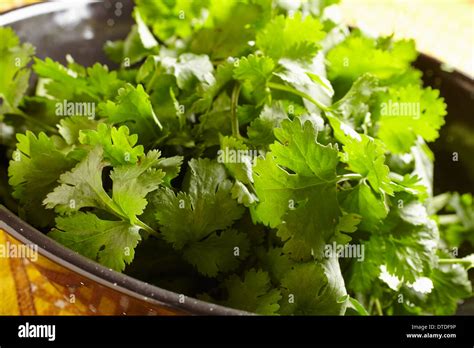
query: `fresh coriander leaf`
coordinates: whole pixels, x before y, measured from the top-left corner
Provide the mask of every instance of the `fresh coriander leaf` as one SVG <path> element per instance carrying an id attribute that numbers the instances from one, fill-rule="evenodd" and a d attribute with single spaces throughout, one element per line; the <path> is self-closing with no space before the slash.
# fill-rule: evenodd
<path id="1" fill-rule="evenodd" d="M 243 280 L 234 274 L 224 281 L 223 285 L 228 293 L 228 298 L 222 303 L 230 307 L 239 308 L 243 310 L 260 314 L 269 315 L 276 314 L 280 306 L 279 306 L 278 302 L 282 298 L 279 290 L 272 288 L 268 273 L 261 270 L 252 269 L 246 273 Z"/>
<path id="2" fill-rule="evenodd" d="M 349 91 L 344 96 L 331 106 L 329 112 L 345 123 L 349 125 L 354 129 L 358 129 L 367 123 L 367 116 L 370 112 L 370 108 L 373 102 L 375 93 L 379 91 L 378 82 L 377 78 L 370 74 L 364 74 L 355 81 Z"/>
<path id="3" fill-rule="evenodd" d="M 136 0 L 137 8 L 143 18 L 144 22 L 152 27 L 153 32 L 160 40 L 165 41 L 175 36 L 183 38 L 187 38 L 193 33 L 196 22 L 203 22 L 205 18 L 205 8 L 209 5 L 210 1 L 204 0 L 197 1 L 179 0 L 175 1 L 157 0 Z M 160 18 L 159 22 L 155 18 Z"/>
<path id="4" fill-rule="evenodd" d="M 135 146 L 138 140 L 137 134 L 129 135 L 129 130 L 125 125 L 118 128 L 109 126 L 103 123 L 98 125 L 97 130 L 84 130 L 79 132 L 79 141 L 83 144 L 89 145 L 93 148 L 98 145 L 102 146 L 104 150 L 104 158 L 113 165 L 118 165 L 131 163 L 133 164 L 137 163 L 138 159 L 144 155 L 144 149 L 142 145 Z"/>
<path id="5" fill-rule="evenodd" d="M 354 213 L 360 215 L 362 218 L 359 227 L 359 229 L 371 232 L 377 230 L 382 223 L 388 212 L 386 205 L 381 200 L 375 192 L 365 183 L 361 182 L 352 189 L 338 192 L 338 196 L 339 202 L 343 210 L 349 213 Z"/>
<path id="6" fill-rule="evenodd" d="M 309 62 L 286 59 L 280 59 L 279 64 L 282 71 L 273 73 L 285 82 L 289 84 L 298 91 L 303 93 L 309 96 L 323 106 L 329 105 L 334 92 L 330 83 L 326 78 L 326 74 L 323 57 L 320 55 Z M 308 112 L 320 114 L 320 107 L 315 105 L 304 97 L 303 102 Z"/>
<path id="7" fill-rule="evenodd" d="M 456 311 L 457 306 L 460 299 L 468 298 L 472 296 L 472 285 L 467 273 L 460 265 L 441 265 L 434 269 L 430 276 L 433 283 L 433 290 L 427 297 L 428 310 L 435 315 L 454 315 Z"/>
<path id="8" fill-rule="evenodd" d="M 253 99 L 258 105 L 262 103 L 268 94 L 269 92 L 266 84 L 272 76 L 273 70 L 275 69 L 275 65 L 272 59 L 268 57 L 250 55 L 239 60 L 238 65 L 234 70 L 234 78 L 242 83 L 245 93 L 251 94 Z"/>
<path id="9" fill-rule="evenodd" d="M 113 182 L 112 191 L 112 196 L 113 200 L 120 209 L 122 217 L 124 214 L 132 224 L 138 223 L 137 217 L 142 214 L 148 202 L 146 198 L 149 193 L 158 189 L 166 173 L 161 170 L 159 162 L 160 152 L 157 150 L 150 150 L 146 156 L 141 156 L 136 165 L 124 165 L 115 167 L 110 175 Z"/>
<path id="10" fill-rule="evenodd" d="M 61 214 L 70 214 L 86 207 L 101 209 L 133 225 L 137 225 L 149 231 L 138 219 L 147 204 L 146 197 L 148 193 L 157 189 L 165 175 L 162 171 L 156 168 L 160 153 L 154 149 L 140 159 L 136 164 L 128 164 L 115 167 L 110 176 L 113 182 L 111 198 L 103 188 L 102 173 L 105 167 L 109 165 L 103 158 L 103 151 L 102 147 L 96 147 L 72 170 L 61 175 L 59 179 L 60 185 L 47 195 L 44 203 L 47 208 L 52 209 Z"/>
<path id="11" fill-rule="evenodd" d="M 280 313 L 286 315 L 290 314 L 299 315 L 343 315 L 347 306 L 347 300 L 341 303 L 337 300 L 346 295 L 344 283 L 340 270 L 338 262 L 336 258 L 326 259 L 323 264 L 313 261 L 296 265 L 285 275 L 282 281 L 283 295 L 280 302 L 281 306 Z"/>
<path id="12" fill-rule="evenodd" d="M 167 188 L 157 191 L 156 218 L 161 226 L 160 230 L 164 239 L 173 244 L 174 248 L 181 249 L 190 244 L 198 242 L 213 232 L 226 229 L 242 216 L 243 210 L 231 196 L 231 183 L 226 177 L 225 169 L 222 165 L 207 159 L 194 160 L 189 161 L 188 181 L 184 192 L 175 193 Z"/>
<path id="13" fill-rule="evenodd" d="M 284 276 L 290 272 L 293 266 L 297 263 L 291 259 L 288 255 L 284 253 L 282 248 L 273 247 L 268 250 L 258 249 L 257 254 L 260 263 L 263 269 L 268 272 L 271 277 L 272 281 L 276 283 L 280 283 Z"/>
<path id="14" fill-rule="evenodd" d="M 402 208 L 393 207 L 383 225 L 381 232 L 383 236 L 382 243 L 377 246 L 383 252 L 388 272 L 408 282 L 414 282 L 417 277 L 429 275 L 430 270 L 434 267 L 436 259 L 435 251 L 439 237 L 438 229 L 436 223 L 428 217 L 425 207 L 420 202 L 413 201 L 408 203 L 404 203 Z"/>
<path id="15" fill-rule="evenodd" d="M 404 74 L 407 70 L 411 62 L 414 61 L 417 55 L 413 40 L 403 40 L 399 41 L 385 40 L 385 44 L 380 44 L 380 41 L 363 36 L 359 31 L 355 31 L 342 42 L 330 50 L 327 55 L 328 65 L 328 76 L 335 88 L 338 95 L 342 95 L 348 91 L 354 81 L 365 73 L 370 73 L 383 80 L 387 80 L 396 76 Z"/>
<path id="16" fill-rule="evenodd" d="M 322 256 L 325 242 L 329 241 L 336 233 L 336 227 L 340 212 L 336 196 L 336 167 L 338 163 L 338 151 L 330 145 L 325 146 L 318 143 L 316 131 L 311 123 L 307 121 L 304 125 L 297 119 L 292 122 L 284 121 L 281 128 L 275 130 L 278 141 L 270 146 L 271 151 L 267 154 L 265 160 L 259 160 L 254 169 L 254 183 L 259 202 L 252 211 L 254 218 L 271 227 L 279 227 L 279 234 L 287 244 L 285 251 L 294 254 L 295 259 L 309 254 L 312 249 L 317 258 Z M 325 197 L 324 201 L 319 197 Z"/>
<path id="17" fill-rule="evenodd" d="M 223 163 L 232 176 L 244 184 L 249 184 L 253 182 L 252 173 L 252 168 L 257 157 L 252 158 L 249 148 L 244 144 L 242 140 L 229 136 L 220 136 L 220 146 L 221 148 L 218 153 L 218 162 Z"/>
<path id="18" fill-rule="evenodd" d="M 119 89 L 116 101 L 109 101 L 99 104 L 99 114 L 107 119 L 114 124 L 126 124 L 133 133 L 140 134 L 139 140 L 141 144 L 150 144 L 156 138 L 158 133 L 162 126 L 155 113 L 150 102 L 148 94 L 144 90 L 142 85 L 134 86 L 128 84 L 124 87 Z"/>
<path id="19" fill-rule="evenodd" d="M 223 60 L 229 57 L 235 57 L 244 54 L 251 49 L 249 42 L 255 39 L 256 32 L 266 20 L 265 13 L 271 9 L 271 4 L 267 1 L 235 1 L 212 1 L 211 14 L 207 20 L 206 26 L 200 29 L 192 39 L 190 45 L 190 51 L 199 54 L 207 54 L 214 60 Z"/>
<path id="20" fill-rule="evenodd" d="M 281 128 L 275 130 L 278 141 L 270 146 L 271 152 L 267 153 L 266 158 L 258 160 L 254 170 L 254 176 L 255 188 L 260 201 L 254 212 L 256 217 L 264 223 L 274 227 L 280 224 L 283 216 L 288 210 L 292 199 L 294 203 L 304 200 L 311 188 L 324 190 L 328 186 L 335 186 L 336 168 L 338 161 L 338 151 L 331 146 L 324 146 L 316 142 L 316 132 L 309 121 L 302 125 L 298 119 L 292 122 L 284 121 Z"/>
<path id="21" fill-rule="evenodd" d="M 238 267 L 239 263 L 247 257 L 249 250 L 249 242 L 245 234 L 234 230 L 225 230 L 218 235 L 215 231 L 204 240 L 193 243 L 183 249 L 183 258 L 196 267 L 200 273 L 214 278 L 219 272 L 226 272 L 234 270 Z"/>
<path id="22" fill-rule="evenodd" d="M 310 59 L 316 54 L 319 48 L 319 42 L 324 38 L 325 34 L 322 30 L 322 26 L 316 18 L 309 16 L 304 18 L 299 11 L 291 17 L 278 16 L 268 23 L 266 27 L 257 34 L 256 43 L 257 47 L 261 49 L 264 53 L 277 61 L 281 58 L 300 59 Z"/>
<path id="23" fill-rule="evenodd" d="M 275 141 L 274 130 L 280 127 L 283 120 L 289 119 L 282 102 L 278 101 L 279 102 L 274 101 L 271 105 L 265 105 L 257 118 L 253 120 L 247 128 L 247 132 L 249 143 L 255 146 L 262 146 L 266 148 Z"/>
<path id="24" fill-rule="evenodd" d="M 54 189 L 61 174 L 73 167 L 75 163 L 72 159 L 68 158 L 67 154 L 57 147 L 53 139 L 42 132 L 37 136 L 28 130 L 25 134 L 17 134 L 18 143 L 8 169 L 9 183 L 13 188 L 13 195 L 21 204 L 19 212 L 20 216 L 37 225 L 43 227 L 48 226 L 52 221 L 54 216 L 51 212 L 44 209 L 42 202 L 46 195 Z"/>
<path id="25" fill-rule="evenodd" d="M 84 132 L 96 130 L 98 126 L 98 121 L 82 116 L 72 116 L 61 119 L 58 126 L 59 133 L 64 139 L 68 145 L 76 145 L 80 144 L 79 139 L 80 131 Z"/>
<path id="26" fill-rule="evenodd" d="M 0 116 L 15 111 L 28 87 L 28 82 L 30 75 L 30 70 L 27 66 L 35 52 L 34 47 L 27 43 L 21 44 L 13 29 L 9 27 L 2 27 L 0 30 L 0 68 L 2 72 L 0 79 Z"/>
<path id="27" fill-rule="evenodd" d="M 96 260 L 105 266 L 118 271 L 123 271 L 126 265 L 131 263 L 135 255 L 135 248 L 141 239 L 139 232 L 139 228 L 122 221 L 115 221 L 103 220 L 91 213 L 78 212 L 69 216 L 56 218 L 56 228 L 47 235 L 65 246 L 91 259 Z"/>
<path id="28" fill-rule="evenodd" d="M 425 89 L 412 85 L 404 87 L 389 88 L 388 93 L 383 93 L 379 99 L 378 106 L 380 108 L 375 110 L 375 117 L 379 117 L 379 124 L 377 136 L 381 139 L 389 150 L 394 153 L 405 153 L 410 151 L 410 149 L 415 143 L 417 136 L 420 136 L 427 141 L 431 142 L 437 139 L 439 129 L 444 123 L 444 117 L 446 114 L 446 105 L 441 97 L 439 99 L 439 91 L 428 88 Z"/>
<path id="29" fill-rule="evenodd" d="M 342 161 L 348 164 L 348 169 L 353 172 L 361 174 L 365 178 L 367 179 L 373 189 L 377 192 L 383 194 L 393 194 L 393 190 L 389 176 L 390 169 L 385 163 L 384 149 L 373 139 L 363 134 L 361 134 L 359 139 L 347 138 L 348 140 L 343 147 L 344 153 Z"/>

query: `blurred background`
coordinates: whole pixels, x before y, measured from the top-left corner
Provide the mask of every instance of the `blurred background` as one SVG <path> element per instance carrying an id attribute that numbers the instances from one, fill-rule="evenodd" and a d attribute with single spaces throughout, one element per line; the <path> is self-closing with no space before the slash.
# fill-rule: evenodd
<path id="1" fill-rule="evenodd" d="M 342 0 L 340 14 L 346 23 L 377 34 L 389 34 L 394 33 L 397 38 L 412 38 L 416 40 L 419 51 L 435 57 L 446 63 L 445 67 L 447 70 L 455 68 L 474 78 L 474 0 Z M 0 0 L 0 12 L 35 2 L 40 0 Z M 66 0 L 70 1 L 82 1 L 80 0 Z"/>

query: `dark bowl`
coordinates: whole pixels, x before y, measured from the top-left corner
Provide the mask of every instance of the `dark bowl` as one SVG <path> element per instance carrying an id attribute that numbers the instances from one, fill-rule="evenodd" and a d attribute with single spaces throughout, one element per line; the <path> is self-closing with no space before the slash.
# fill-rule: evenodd
<path id="1" fill-rule="evenodd" d="M 88 303 L 90 297 L 83 296 L 84 305 L 88 310 L 81 314 L 186 314 L 246 315 L 250 313 L 227 308 L 180 295 L 106 268 L 60 245 L 16 216 L 5 207 L 0 205 L 0 235 L 4 231 L 17 242 L 32 245 L 38 245 L 41 262 L 36 268 L 66 295 L 72 291 L 76 294 L 83 292 L 94 292 L 98 294 L 94 303 Z M 114 64 L 107 60 L 102 49 L 107 40 L 123 39 L 128 33 L 132 23 L 131 12 L 133 6 L 131 1 L 120 1 L 123 5 L 119 17 L 114 11 L 114 1 L 77 3 L 69 2 L 36 4 L 5 13 L 0 16 L 0 24 L 11 26 L 23 41 L 32 43 L 37 49 L 37 55 L 41 58 L 50 57 L 65 64 L 65 54 L 71 54 L 78 63 L 89 66 L 96 62 L 106 63 L 113 68 Z M 456 71 L 444 71 L 441 62 L 421 54 L 415 65 L 424 72 L 424 83 L 440 90 L 448 105 L 448 115 L 439 140 L 431 146 L 436 156 L 434 181 L 435 193 L 449 191 L 472 192 L 474 187 L 474 116 L 474 81 L 466 76 Z M 115 303 L 113 309 L 98 306 L 101 296 Z M 5 172 L 7 158 L 2 153 L 1 171 Z M 457 163 L 452 161 L 453 152 L 458 152 L 460 159 Z"/>

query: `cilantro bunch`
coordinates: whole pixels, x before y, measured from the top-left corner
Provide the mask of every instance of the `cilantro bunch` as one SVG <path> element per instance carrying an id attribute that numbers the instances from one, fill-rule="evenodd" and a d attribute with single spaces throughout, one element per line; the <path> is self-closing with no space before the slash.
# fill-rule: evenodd
<path id="1" fill-rule="evenodd" d="M 447 109 L 438 91 L 422 85 L 421 73 L 410 65 L 417 58 L 414 42 L 390 37 L 371 38 L 358 30 L 351 31 L 333 19 L 334 1 L 287 2 L 267 0 L 137 0 L 133 14 L 135 23 L 125 40 L 107 43 L 105 51 L 118 67 L 113 70 L 99 63 L 85 68 L 67 56 L 67 64 L 35 58 L 33 46 L 20 42 L 11 28 L 0 28 L 0 112 L 2 123 L 2 149 L 11 158 L 2 191 L 3 202 L 25 219 L 63 245 L 114 270 L 124 272 L 160 286 L 212 302 L 261 314 L 309 314 L 322 315 L 357 314 L 453 314 L 459 301 L 473 296 L 467 270 L 474 265 L 473 255 L 457 255 L 460 245 L 474 245 L 474 206 L 471 194 L 448 193 L 433 197 L 433 154 L 427 145 L 438 137 Z M 31 73 L 39 78 L 33 93 L 26 93 Z"/>

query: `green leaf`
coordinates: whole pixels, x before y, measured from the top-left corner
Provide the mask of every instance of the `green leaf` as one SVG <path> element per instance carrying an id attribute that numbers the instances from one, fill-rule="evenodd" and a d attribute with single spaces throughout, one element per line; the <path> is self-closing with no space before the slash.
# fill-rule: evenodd
<path id="1" fill-rule="evenodd" d="M 378 108 L 375 112 L 376 117 L 380 117 L 379 122 L 379 127 L 377 135 L 385 144 L 388 149 L 394 153 L 405 153 L 410 151 L 410 149 L 415 143 L 417 136 L 420 136 L 427 141 L 431 142 L 437 139 L 439 135 L 439 129 L 444 123 L 444 117 L 446 114 L 446 105 L 441 97 L 439 97 L 439 91 L 428 88 L 424 89 L 418 86 L 410 85 L 409 86 L 397 88 L 389 88 L 388 93 L 383 93 L 379 99 Z"/>
<path id="2" fill-rule="evenodd" d="M 99 262 L 105 266 L 118 271 L 123 271 L 126 265 L 131 263 L 135 254 L 134 250 L 141 239 L 139 232 L 139 228 L 122 221 L 112 221 L 99 219 L 95 214 L 79 212 L 68 217 L 56 217 L 56 228 L 47 235 L 67 247 L 83 255 Z"/>
<path id="3" fill-rule="evenodd" d="M 87 76 L 82 76 L 75 71 L 68 67 L 68 68 L 59 63 L 47 58 L 43 61 L 35 58 L 34 70 L 38 75 L 44 79 L 47 96 L 51 97 L 62 102 L 65 100 L 68 102 L 79 101 L 92 103 L 96 101 L 106 100 L 113 97 L 117 94 L 117 89 L 125 85 L 117 76 L 117 71 L 110 72 L 107 66 L 97 63 L 93 66 L 86 69 Z"/>
<path id="4" fill-rule="evenodd" d="M 353 84 L 347 93 L 330 107 L 330 115 L 336 117 L 356 130 L 367 123 L 366 119 L 373 101 L 375 93 L 380 90 L 378 80 L 376 77 L 370 74 L 362 74 Z"/>
<path id="5" fill-rule="evenodd" d="M 222 303 L 227 306 L 237 308 L 250 312 L 266 315 L 276 314 L 280 306 L 279 306 L 278 302 L 281 298 L 280 291 L 272 288 L 268 273 L 261 270 L 250 269 L 252 270 L 247 271 L 243 279 L 242 279 L 235 275 L 230 276 L 223 284 L 224 288 L 227 290 L 228 298 Z"/>
<path id="6" fill-rule="evenodd" d="M 256 104 L 261 104 L 268 94 L 268 89 L 266 85 L 269 80 L 272 76 L 273 70 L 275 69 L 275 65 L 272 59 L 268 57 L 250 55 L 239 60 L 238 65 L 234 70 L 234 78 L 242 83 L 245 92 L 253 95 L 253 100 L 255 100 Z"/>
<path id="7" fill-rule="evenodd" d="M 78 164 L 70 171 L 63 173 L 59 178 L 60 185 L 55 188 L 54 191 L 48 194 L 44 201 L 46 208 L 53 209 L 57 212 L 62 214 L 75 212 L 84 207 L 97 207 L 106 208 L 107 204 L 111 204 L 111 200 L 105 191 L 102 186 L 102 171 L 108 165 L 103 160 L 103 151 L 101 147 L 96 147 Z"/>
<path id="8" fill-rule="evenodd" d="M 430 276 L 433 283 L 433 290 L 427 297 L 427 305 L 429 306 L 429 310 L 435 315 L 455 315 L 459 300 L 468 298 L 472 296 L 472 285 L 467 273 L 460 265 L 441 265 L 434 269 Z"/>
<path id="9" fill-rule="evenodd" d="M 135 87 L 128 83 L 124 88 L 119 89 L 116 102 L 110 100 L 104 103 L 99 104 L 99 114 L 107 119 L 115 125 L 126 124 L 132 133 L 140 134 L 139 141 L 142 144 L 149 144 L 156 138 L 158 133 L 162 126 L 155 114 L 151 104 L 149 98 L 142 85 Z"/>
<path id="10" fill-rule="evenodd" d="M 370 73 L 383 80 L 387 80 L 403 74 L 407 71 L 411 63 L 416 59 L 417 55 L 414 42 L 413 40 L 405 40 L 395 41 L 390 38 L 383 38 L 379 40 L 374 39 L 363 36 L 360 31 L 355 31 L 343 41 L 329 51 L 327 55 L 328 65 L 328 77 L 332 81 L 340 96 L 348 91 L 355 80 L 366 73 Z"/>
<path id="11" fill-rule="evenodd" d="M 173 244 L 176 249 L 181 249 L 191 243 L 195 243 L 207 237 L 213 232 L 226 229 L 242 216 L 243 210 L 231 196 L 231 182 L 227 180 L 225 170 L 222 165 L 207 159 L 194 159 L 189 162 L 188 181 L 184 192 L 174 193 L 170 188 L 162 189 L 157 192 L 158 196 L 155 215 L 161 227 L 160 229 L 164 239 Z"/>
<path id="12" fill-rule="evenodd" d="M 285 251 L 293 254 L 293 258 L 306 258 L 312 250 L 317 258 L 322 256 L 325 243 L 335 235 L 337 222 L 340 212 L 336 196 L 336 167 L 338 163 L 338 151 L 330 145 L 324 146 L 317 142 L 317 134 L 311 122 L 306 122 L 303 126 L 297 118 L 294 122 L 284 121 L 281 128 L 275 130 L 278 141 L 270 146 L 271 152 L 267 153 L 266 158 L 258 161 L 254 169 L 254 183 L 259 202 L 252 211 L 254 218 L 271 227 L 279 227 L 279 235 L 287 243 Z"/>
<path id="13" fill-rule="evenodd" d="M 143 18 L 144 22 L 151 26 L 154 34 L 161 40 L 165 41 L 174 36 L 186 38 L 192 34 L 194 25 L 204 20 L 204 15 L 203 10 L 209 5 L 210 1 L 204 0 L 197 1 L 179 0 L 175 1 L 157 0 L 136 0 L 137 8 Z M 159 22 L 155 18 L 160 18 Z"/>
<path id="14" fill-rule="evenodd" d="M 208 86 L 213 85 L 216 81 L 214 75 L 214 69 L 208 55 L 198 55 L 190 53 L 186 53 L 179 56 L 177 60 L 170 57 L 160 59 L 160 62 L 167 74 L 175 75 L 178 87 L 182 89 L 189 89 L 193 87 L 198 83 L 201 83 Z"/>
<path id="15" fill-rule="evenodd" d="M 190 45 L 190 49 L 193 53 L 209 55 L 214 60 L 226 59 L 229 57 L 238 57 L 245 53 L 252 48 L 248 43 L 255 40 L 256 32 L 267 19 L 265 13 L 272 10 L 270 1 L 239 1 L 231 0 L 226 2 L 218 1 L 212 1 L 212 6 L 209 10 L 210 15 L 207 20 L 206 26 L 200 29 L 192 39 Z"/>
<path id="16" fill-rule="evenodd" d="M 153 35 L 149 30 L 142 17 L 140 13 L 139 7 L 136 7 L 133 12 L 133 16 L 135 20 L 138 34 L 140 38 L 142 44 L 145 49 L 151 49 L 156 47 L 159 45 L 157 41 Z"/>
<path id="17" fill-rule="evenodd" d="M 253 164 L 256 158 L 252 158 L 249 148 L 244 144 L 242 140 L 227 136 L 220 136 L 220 145 L 221 149 L 218 153 L 218 162 L 223 163 L 232 176 L 236 179 L 245 184 L 249 184 L 253 182 L 252 171 Z"/>
<path id="18" fill-rule="evenodd" d="M 261 249 L 257 250 L 257 255 L 260 263 L 263 269 L 269 273 L 273 282 L 280 283 L 283 278 L 292 268 L 296 263 L 288 255 L 284 253 L 282 248 L 272 247 L 268 251 Z"/>
<path id="19" fill-rule="evenodd" d="M 83 132 L 93 131 L 97 129 L 98 125 L 98 121 L 82 116 L 73 116 L 60 119 L 58 127 L 59 133 L 64 139 L 68 145 L 80 145 L 79 139 L 80 133 Z"/>
<path id="20" fill-rule="evenodd" d="M 140 162 L 135 165 L 124 165 L 115 167 L 110 176 L 113 182 L 112 190 L 113 194 L 112 196 L 113 200 L 120 208 L 122 214 L 126 216 L 131 223 L 138 223 L 137 216 L 142 214 L 148 202 L 146 198 L 149 193 L 158 189 L 165 175 L 165 173 L 160 169 L 159 158 L 161 153 L 157 150 L 151 150 L 144 156 L 140 157 Z"/>
<path id="21" fill-rule="evenodd" d="M 325 260 L 323 264 L 313 261 L 306 263 L 295 265 L 286 275 L 282 281 L 283 294 L 280 313 L 286 315 L 290 314 L 297 315 L 343 315 L 347 306 L 347 301 L 340 303 L 338 300 L 346 295 L 346 291 L 338 262 L 336 258 L 332 258 Z"/>
<path id="22" fill-rule="evenodd" d="M 361 316 L 368 316 L 369 314 L 367 311 L 360 302 L 355 299 L 356 298 L 349 297 L 349 301 L 350 303 L 348 307 L 348 308 L 352 308 Z"/>
<path id="23" fill-rule="evenodd" d="M 192 244 L 186 247 L 183 251 L 183 258 L 197 268 L 199 272 L 210 277 L 214 277 L 220 272 L 228 272 L 236 269 L 241 261 L 245 259 L 249 251 L 249 242 L 245 234 L 234 230 L 225 230 L 218 235 L 214 232 L 204 240 Z"/>
<path id="24" fill-rule="evenodd" d="M 61 175 L 59 179 L 60 185 L 48 194 L 44 202 L 47 208 L 52 209 L 61 214 L 69 214 L 87 207 L 101 209 L 122 219 L 131 224 L 137 224 L 144 229 L 137 216 L 141 215 L 147 203 L 146 197 L 148 193 L 157 189 L 161 183 L 165 174 L 161 170 L 156 168 L 158 164 L 159 152 L 155 150 L 140 158 L 140 161 L 135 164 L 122 165 L 115 167 L 110 176 L 113 182 L 111 198 L 103 188 L 102 175 L 103 169 L 110 164 L 104 161 L 102 148 L 96 147 L 72 170 Z"/>
<path id="25" fill-rule="evenodd" d="M 0 115 L 13 112 L 17 109 L 21 99 L 28 88 L 28 83 L 30 75 L 30 71 L 27 67 L 35 51 L 33 46 L 27 43 L 21 44 L 13 29 L 9 27 L 2 27 L 0 30 L 0 69 L 2 73 L 0 77 Z"/>
<path id="26" fill-rule="evenodd" d="M 109 126 L 105 124 L 99 124 L 96 130 L 83 130 L 79 132 L 79 141 L 83 144 L 89 145 L 93 148 L 98 145 L 102 146 L 104 150 L 104 158 L 113 165 L 118 165 L 131 163 L 133 164 L 137 163 L 139 157 L 144 156 L 144 150 L 143 145 L 135 146 L 138 140 L 138 134 L 129 135 L 129 130 L 125 125 L 118 128 Z"/>
<path id="27" fill-rule="evenodd" d="M 320 114 L 321 110 L 331 103 L 331 99 L 334 93 L 333 89 L 330 83 L 326 78 L 326 74 L 324 65 L 324 61 L 321 56 L 309 62 L 286 59 L 280 59 L 279 64 L 281 68 L 273 74 L 278 77 L 293 87 L 297 91 L 313 99 L 303 98 L 303 103 L 306 109 L 305 112 L 315 113 Z"/>
<path id="28" fill-rule="evenodd" d="M 353 172 L 361 174 L 365 179 L 366 177 L 373 190 L 381 194 L 393 194 L 393 190 L 389 176 L 390 171 L 389 167 L 385 164 L 385 160 L 384 149 L 375 140 L 364 134 L 360 134 L 357 138 L 348 138 L 343 147 L 344 153 L 342 161 L 348 164 L 347 169 Z"/>
<path id="29" fill-rule="evenodd" d="M 264 223 L 274 227 L 280 224 L 283 216 L 289 209 L 290 201 L 297 202 L 304 201 L 311 190 L 328 191 L 333 187 L 335 191 L 336 166 L 338 162 L 338 151 L 331 146 L 324 146 L 316 142 L 317 133 L 309 121 L 302 125 L 298 119 L 292 122 L 284 121 L 281 128 L 275 130 L 278 141 L 270 146 L 270 151 L 263 160 L 259 159 L 254 169 L 254 176 L 255 188 L 260 201 L 255 210 L 255 216 Z"/>
<path id="30" fill-rule="evenodd" d="M 51 212 L 44 209 L 42 202 L 46 195 L 54 189 L 61 174 L 70 169 L 75 163 L 73 160 L 68 158 L 66 153 L 63 152 L 58 148 L 53 139 L 41 132 L 37 137 L 31 132 L 27 130 L 26 134 L 17 134 L 18 142 L 8 169 L 9 183 L 13 188 L 13 196 L 20 201 L 20 216 L 26 219 L 37 226 L 44 227 L 48 225 L 52 222 L 54 216 Z"/>
<path id="31" fill-rule="evenodd" d="M 362 182 L 350 190 L 342 191 L 338 193 L 338 198 L 342 209 L 349 213 L 354 213 L 360 215 L 362 218 L 359 225 L 359 229 L 371 232 L 377 230 L 387 215 L 388 211 L 385 205 L 378 196 L 366 183 Z"/>
<path id="32" fill-rule="evenodd" d="M 311 16 L 303 17 L 301 13 L 297 12 L 291 17 L 277 16 L 261 31 L 257 34 L 256 45 L 267 55 L 276 60 L 284 57 L 292 59 L 310 59 L 316 54 L 319 48 L 319 42 L 324 38 L 325 34 L 322 30 L 322 26 L 318 20 Z"/>
<path id="33" fill-rule="evenodd" d="M 253 206 L 258 200 L 257 196 L 244 184 L 238 180 L 236 180 L 231 190 L 232 198 L 237 200 L 238 203 L 243 205 L 247 207 Z"/>
<path id="34" fill-rule="evenodd" d="M 359 276 L 364 279 L 371 278 L 370 274 L 377 277 L 380 272 L 380 266 L 385 265 L 388 273 L 399 278 L 403 282 L 413 283 L 419 277 L 428 276 L 436 262 L 436 249 L 439 237 L 437 225 L 427 214 L 426 209 L 422 204 L 416 201 L 404 202 L 401 208 L 394 206 L 380 228 L 380 232 L 372 236 L 365 248 L 366 252 L 366 262 L 359 262 L 354 273 L 354 286 L 370 286 L 368 282 L 355 279 Z"/>
<path id="35" fill-rule="evenodd" d="M 280 127 L 283 120 L 289 119 L 282 102 L 274 102 L 270 105 L 265 105 L 259 116 L 251 122 L 247 129 L 248 138 L 250 143 L 255 146 L 262 146 L 266 148 L 276 140 L 274 133 L 275 129 Z"/>

